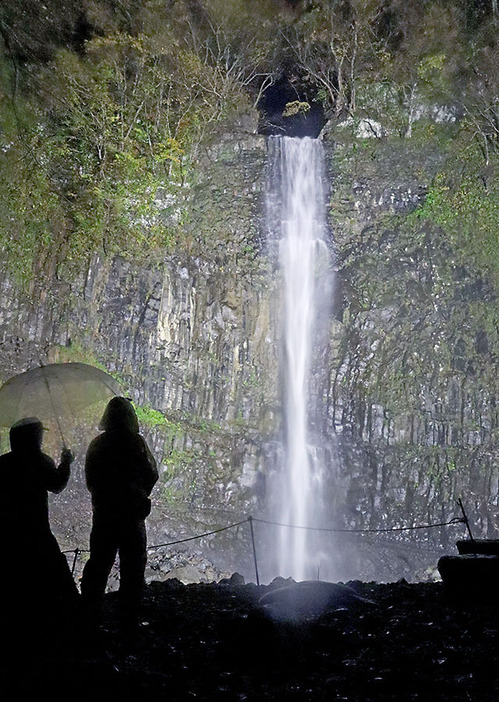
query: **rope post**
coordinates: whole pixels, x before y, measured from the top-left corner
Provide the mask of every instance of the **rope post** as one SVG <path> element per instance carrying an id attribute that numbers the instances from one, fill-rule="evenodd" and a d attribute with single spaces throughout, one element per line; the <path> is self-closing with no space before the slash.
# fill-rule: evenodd
<path id="1" fill-rule="evenodd" d="M 472 542 L 475 540 L 471 531 L 468 518 L 465 511 L 461 498 L 458 498 L 458 503 L 461 509 L 463 515 L 463 519 L 469 534 L 470 539 Z"/>
<path id="2" fill-rule="evenodd" d="M 258 587 L 260 585 L 258 568 L 256 550 L 254 532 L 253 524 L 253 520 L 252 516 L 248 516 L 248 521 L 250 525 L 252 544 L 254 564 L 255 567 L 256 581 Z"/>
<path id="3" fill-rule="evenodd" d="M 77 560 L 80 552 L 80 549 L 77 547 L 74 551 L 74 555 L 72 567 L 71 572 L 72 576 L 74 576 L 76 565 Z"/>

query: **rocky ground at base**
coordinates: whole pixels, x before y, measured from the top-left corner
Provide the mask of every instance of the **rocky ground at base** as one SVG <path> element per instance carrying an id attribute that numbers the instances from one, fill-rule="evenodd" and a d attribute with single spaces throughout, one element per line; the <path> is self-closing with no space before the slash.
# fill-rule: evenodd
<path id="1" fill-rule="evenodd" d="M 487 702 L 499 700 L 499 610 L 492 592 L 483 597 L 480 586 L 464 600 L 452 596 L 442 583 L 372 583 L 353 581 L 343 585 L 317 582 L 302 584 L 278 578 L 267 585 L 245 584 L 237 574 L 220 582 L 183 585 L 178 579 L 149 583 L 145 590 L 138 631 L 126 637 L 118 626 L 117 609 L 118 593 L 107 593 L 102 628 L 92 637 L 78 613 L 38 632 L 25 623 L 8 652 L 2 655 L 3 700 L 16 700 L 29 696 L 71 699 L 119 700 L 156 699 L 176 701 L 264 701 L 315 702 L 335 700 L 366 702 L 390 701 Z"/>

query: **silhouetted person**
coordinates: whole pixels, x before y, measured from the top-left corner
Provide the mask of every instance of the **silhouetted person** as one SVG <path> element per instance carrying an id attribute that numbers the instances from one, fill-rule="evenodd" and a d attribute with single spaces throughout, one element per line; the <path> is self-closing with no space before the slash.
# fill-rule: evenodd
<path id="1" fill-rule="evenodd" d="M 67 448 L 63 449 L 58 468 L 52 458 L 42 452 L 43 425 L 37 417 L 30 417 L 17 422 L 10 428 L 10 441 L 11 451 L 0 457 L 0 563 L 2 567 L 0 582 L 1 604 L 6 622 L 22 627 L 20 620 L 24 620 L 25 624 L 45 623 L 49 626 L 65 618 L 65 608 L 76 604 L 78 592 L 65 557 L 61 552 L 57 541 L 51 530 L 49 521 L 48 492 L 59 493 L 65 488 L 68 482 L 73 455 Z"/>
<path id="2" fill-rule="evenodd" d="M 132 404 L 127 398 L 115 397 L 108 403 L 98 428 L 104 431 L 92 441 L 87 452 L 85 470 L 87 486 L 91 494 L 93 517 L 90 539 L 90 557 L 84 568 L 81 584 L 82 595 L 90 616 L 94 617 L 95 624 L 99 621 L 103 598 L 108 578 L 116 556 L 119 551 L 120 575 L 119 601 L 120 605 L 120 623 L 125 630 L 132 630 L 138 625 L 138 608 L 141 600 L 146 562 L 146 533 L 145 520 L 150 511 L 151 504 L 149 496 L 158 478 L 156 462 L 139 430 L 138 420 Z"/>

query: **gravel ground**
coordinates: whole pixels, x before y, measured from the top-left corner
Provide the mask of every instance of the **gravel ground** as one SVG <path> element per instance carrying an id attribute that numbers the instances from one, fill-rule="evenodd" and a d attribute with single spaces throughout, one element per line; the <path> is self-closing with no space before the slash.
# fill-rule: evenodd
<path id="1" fill-rule="evenodd" d="M 132 699 L 236 701 L 240 700 L 313 702 L 339 700 L 366 702 L 382 701 L 497 702 L 499 698 L 499 617 L 493 594 L 482 598 L 480 587 L 464 601 L 452 598 L 442 583 L 393 583 L 301 584 L 277 579 L 269 585 L 244 584 L 237 576 L 218 583 L 183 585 L 177 580 L 150 583 L 146 588 L 141 613 L 141 625 L 135 637 L 125 640 L 117 627 L 117 592 L 106 595 L 104 626 L 98 636 L 89 638 L 77 613 L 66 616 L 41 633 L 29 624 L 22 625 L 2 662 L 3 700 L 49 695 L 67 699 L 124 700 Z"/>

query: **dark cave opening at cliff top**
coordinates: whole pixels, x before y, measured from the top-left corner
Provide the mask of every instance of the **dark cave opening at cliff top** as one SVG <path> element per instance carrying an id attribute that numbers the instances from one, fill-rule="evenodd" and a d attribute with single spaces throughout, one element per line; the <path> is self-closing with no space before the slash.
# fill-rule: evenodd
<path id="1" fill-rule="evenodd" d="M 306 93 L 297 86 L 295 81 L 287 77 L 283 77 L 265 90 L 258 104 L 260 115 L 259 133 L 267 136 L 318 137 L 326 121 L 322 104 L 308 99 Z"/>

